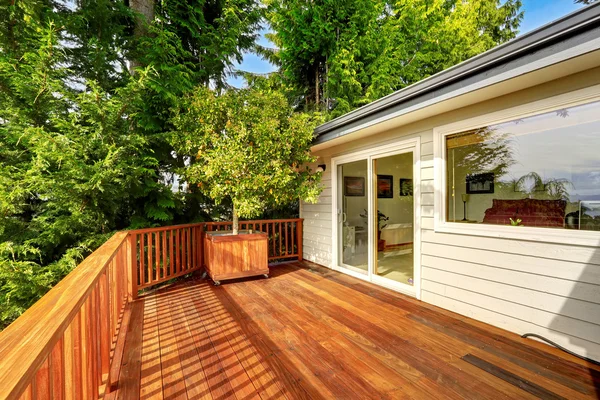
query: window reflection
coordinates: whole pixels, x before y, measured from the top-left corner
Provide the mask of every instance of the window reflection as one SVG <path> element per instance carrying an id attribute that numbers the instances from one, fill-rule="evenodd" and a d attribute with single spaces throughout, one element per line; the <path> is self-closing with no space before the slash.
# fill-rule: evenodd
<path id="1" fill-rule="evenodd" d="M 446 140 L 447 161 L 447 220 L 454 222 L 588 230 L 600 230 L 600 102 L 588 104 L 538 115 L 448 136 Z"/>

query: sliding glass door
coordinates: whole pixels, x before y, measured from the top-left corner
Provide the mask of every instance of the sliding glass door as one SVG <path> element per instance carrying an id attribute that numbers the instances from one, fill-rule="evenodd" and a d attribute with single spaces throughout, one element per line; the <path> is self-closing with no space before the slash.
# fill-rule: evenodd
<path id="1" fill-rule="evenodd" d="M 362 274 L 368 274 L 368 210 L 369 206 L 367 193 L 368 169 L 368 161 L 364 159 L 338 165 L 337 169 L 338 181 L 338 228 L 339 238 L 338 255 L 340 262 L 340 266 Z"/>
<path id="2" fill-rule="evenodd" d="M 333 159 L 334 185 L 333 201 L 335 253 L 334 258 L 334 268 L 354 276 L 413 295 L 418 294 L 419 262 L 418 251 L 420 247 L 418 231 L 419 205 L 419 139 L 414 139 L 382 149 L 376 149 Z"/>
<path id="3" fill-rule="evenodd" d="M 401 153 L 383 157 L 373 158 L 373 179 L 375 186 L 373 193 L 373 201 L 376 206 L 374 212 L 374 230 L 376 234 L 373 241 L 374 257 L 373 277 L 375 281 L 380 278 L 390 280 L 390 282 L 410 286 L 414 286 L 414 229 L 415 221 L 413 175 L 414 154 L 412 150 Z"/>

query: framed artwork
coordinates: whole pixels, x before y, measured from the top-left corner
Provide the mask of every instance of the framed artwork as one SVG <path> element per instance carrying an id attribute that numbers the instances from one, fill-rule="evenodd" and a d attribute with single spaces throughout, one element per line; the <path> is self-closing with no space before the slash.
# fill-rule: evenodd
<path id="1" fill-rule="evenodd" d="M 413 196 L 413 181 L 412 179 L 404 178 L 400 178 L 399 183 L 399 196 Z"/>
<path id="2" fill-rule="evenodd" d="M 344 196 L 365 196 L 365 177 L 354 177 L 344 176 Z"/>
<path id="3" fill-rule="evenodd" d="M 466 177 L 466 194 L 483 194 L 494 193 L 494 173 L 481 173 L 477 174 L 468 174 Z"/>
<path id="4" fill-rule="evenodd" d="M 393 175 L 377 175 L 377 198 L 393 198 Z"/>

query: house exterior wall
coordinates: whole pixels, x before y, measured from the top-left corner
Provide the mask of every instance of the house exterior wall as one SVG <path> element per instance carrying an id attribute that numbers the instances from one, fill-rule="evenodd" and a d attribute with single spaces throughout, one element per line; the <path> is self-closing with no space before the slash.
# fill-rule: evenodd
<path id="1" fill-rule="evenodd" d="M 304 221 L 304 258 L 331 268 L 333 247 L 332 240 L 332 214 L 331 158 L 417 136 L 421 140 L 421 300 L 475 319 L 521 334 L 529 332 L 539 334 L 578 353 L 600 360 L 600 233 L 597 245 L 577 245 L 508 239 L 439 232 L 434 229 L 434 206 L 436 199 L 434 161 L 434 129 L 440 126 L 548 98 L 587 87 L 600 84 L 600 67 L 457 110 L 319 151 L 314 154 L 320 158 L 314 163 L 328 165 L 322 180 L 324 188 L 317 204 L 300 204 L 300 214 Z"/>

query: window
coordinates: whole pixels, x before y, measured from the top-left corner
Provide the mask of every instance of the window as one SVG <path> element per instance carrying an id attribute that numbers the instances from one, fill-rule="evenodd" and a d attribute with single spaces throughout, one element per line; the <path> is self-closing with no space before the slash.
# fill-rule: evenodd
<path id="1" fill-rule="evenodd" d="M 445 136 L 446 162 L 446 222 L 551 228 L 577 230 L 600 231 L 600 101 L 564 109 L 451 135 Z"/>

